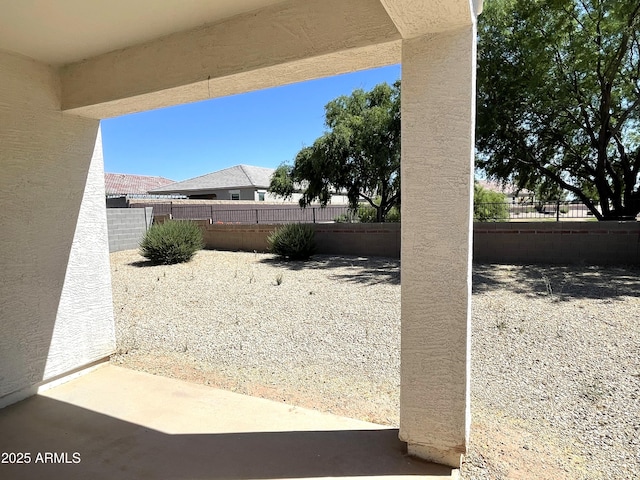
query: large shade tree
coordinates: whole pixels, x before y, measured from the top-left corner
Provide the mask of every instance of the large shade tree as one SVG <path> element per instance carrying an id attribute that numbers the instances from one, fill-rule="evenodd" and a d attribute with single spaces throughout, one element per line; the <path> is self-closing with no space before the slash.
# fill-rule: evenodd
<path id="1" fill-rule="evenodd" d="M 376 209 L 378 221 L 383 222 L 389 211 L 400 202 L 400 81 L 391 85 L 384 83 L 378 85 L 368 92 L 358 88 L 349 96 L 342 96 L 328 103 L 325 107 L 326 132 L 310 146 L 304 148 L 297 154 L 293 165 L 282 164 L 271 178 L 270 191 L 284 197 L 291 197 L 296 190 L 302 189 L 301 207 L 317 201 L 326 206 L 333 192 L 346 192 L 351 208 L 356 210 L 362 200 Z"/>
<path id="2" fill-rule="evenodd" d="M 598 220 L 609 220 L 635 217 L 640 211 L 640 34 L 640 1 L 633 0 L 491 0 L 479 20 L 477 130 L 478 166 L 493 178 L 516 181 L 519 187 L 532 189 L 544 182 L 555 184 L 585 203 Z"/>

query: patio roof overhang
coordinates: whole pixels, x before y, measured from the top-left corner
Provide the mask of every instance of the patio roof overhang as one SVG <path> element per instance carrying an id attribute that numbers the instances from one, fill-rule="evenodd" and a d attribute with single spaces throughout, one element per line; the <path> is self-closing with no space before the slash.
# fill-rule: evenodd
<path id="1" fill-rule="evenodd" d="M 6 299 L 0 319 L 4 334 L 0 341 L 0 406 L 27 397 L 37 385 L 112 353 L 115 344 L 104 198 L 104 174 L 99 119 L 401 62 L 402 66 L 402 367 L 400 435 L 410 454 L 457 467 L 469 436 L 469 376 L 471 251 L 475 88 L 475 22 L 481 0 L 192 0 L 187 9 L 183 0 L 36 0 L 28 2 L 4 2 L 0 23 L 0 155 L 4 172 L 0 177 L 0 203 L 3 207 L 0 280 L 0 298 Z"/>
<path id="2" fill-rule="evenodd" d="M 102 118 L 217 97 L 401 62 L 401 40 L 471 24 L 481 4 L 480 0 L 307 0 L 246 0 L 192 1 L 187 9 L 181 0 L 94 1 L 60 0 L 53 6 L 47 2 L 15 2 L 4 6 L 0 22 L 0 50 L 23 55 L 59 69 L 62 110 L 84 116 Z"/>

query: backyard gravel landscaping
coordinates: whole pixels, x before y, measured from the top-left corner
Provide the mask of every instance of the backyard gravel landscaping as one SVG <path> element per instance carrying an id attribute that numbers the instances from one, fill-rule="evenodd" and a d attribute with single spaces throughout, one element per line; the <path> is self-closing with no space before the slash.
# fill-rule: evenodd
<path id="1" fill-rule="evenodd" d="M 269 254 L 201 251 L 187 264 L 153 267 L 134 251 L 111 253 L 114 305 L 118 351 L 111 361 L 122 366 L 393 426 L 399 422 L 400 270 L 398 259 L 316 256 L 306 263 L 282 262 Z M 640 478 L 640 273 L 638 268 L 621 268 L 475 265 L 474 270 L 472 333 L 472 437 L 462 472 L 462 479 L 561 479 Z"/>

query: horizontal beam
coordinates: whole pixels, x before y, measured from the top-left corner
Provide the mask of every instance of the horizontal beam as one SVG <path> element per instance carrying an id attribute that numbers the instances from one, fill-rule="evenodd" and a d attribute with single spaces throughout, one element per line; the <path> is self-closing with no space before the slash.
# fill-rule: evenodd
<path id="1" fill-rule="evenodd" d="M 389 16 L 404 39 L 409 39 L 450 30 L 469 25 L 473 23 L 482 6 L 482 0 L 380 0 Z"/>
<path id="2" fill-rule="evenodd" d="M 401 57 L 401 40 L 359 48 L 268 67 L 255 71 L 244 72 L 220 78 L 205 79 L 191 84 L 119 99 L 105 101 L 66 109 L 68 113 L 96 119 L 109 118 L 121 115 L 237 94 L 319 78 L 342 74 L 350 72 L 400 63 Z"/>
<path id="3" fill-rule="evenodd" d="M 394 63 L 400 60 L 400 34 L 380 3 L 372 0 L 307 0 L 285 2 L 254 12 L 237 16 L 222 22 L 175 34 L 144 44 L 128 48 L 62 67 L 62 110 L 99 118 L 261 88 Z M 234 86 L 237 81 L 242 82 L 242 87 Z"/>

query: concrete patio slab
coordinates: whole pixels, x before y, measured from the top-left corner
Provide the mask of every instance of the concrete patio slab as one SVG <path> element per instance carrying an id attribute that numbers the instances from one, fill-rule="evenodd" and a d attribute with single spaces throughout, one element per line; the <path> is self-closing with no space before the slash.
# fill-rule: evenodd
<path id="1" fill-rule="evenodd" d="M 60 479 L 282 479 L 323 478 L 448 479 L 457 478 L 457 470 L 408 457 L 395 429 L 306 409 L 134 371 L 106 364 L 91 372 L 0 411 L 0 478 L 23 479 L 43 478 Z"/>

